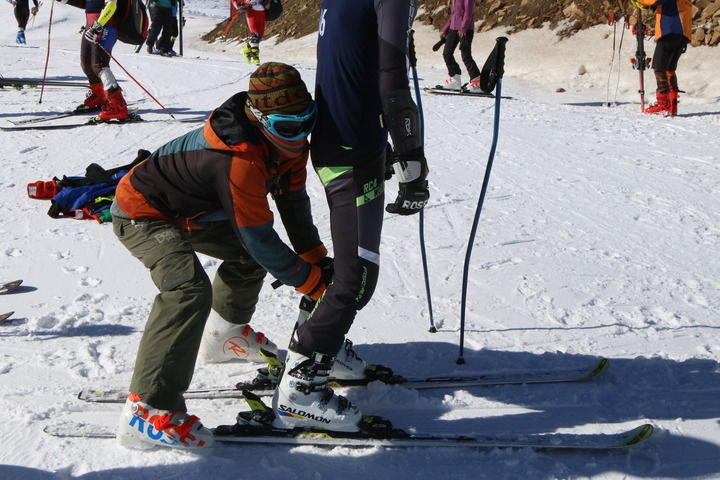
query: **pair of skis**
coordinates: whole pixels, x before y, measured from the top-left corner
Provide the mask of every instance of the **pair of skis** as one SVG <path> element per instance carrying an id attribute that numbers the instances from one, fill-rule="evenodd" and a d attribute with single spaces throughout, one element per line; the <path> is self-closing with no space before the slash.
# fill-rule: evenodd
<path id="1" fill-rule="evenodd" d="M 424 92 L 432 94 L 450 95 L 459 96 L 466 96 L 488 98 L 495 98 L 495 95 L 492 93 L 478 92 L 473 92 L 468 90 L 466 86 L 464 86 L 459 89 L 452 89 L 446 88 L 440 85 L 433 87 L 427 87 L 423 88 Z M 502 99 L 511 99 L 514 97 L 504 96 L 503 95 Z"/>
<path id="2" fill-rule="evenodd" d="M 22 284 L 23 280 L 17 280 L 9 282 L 0 285 L 0 295 L 8 294 L 12 292 L 18 288 Z M 4 322 L 12 317 L 15 311 L 11 311 L 6 313 L 0 314 L 0 323 Z"/>
<path id="3" fill-rule="evenodd" d="M 271 426 L 275 413 L 260 400 L 259 396 L 272 394 L 274 385 L 256 381 L 237 384 L 235 388 L 212 388 L 187 391 L 185 399 L 245 398 L 251 409 L 239 413 L 235 425 L 222 425 L 214 429 L 215 440 L 222 444 L 265 444 L 368 447 L 377 446 L 394 448 L 423 447 L 508 448 L 606 450 L 627 448 L 643 442 L 652 435 L 653 428 L 649 423 L 618 433 L 604 434 L 480 435 L 442 435 L 415 433 L 393 428 L 388 420 L 372 416 L 363 417 L 359 432 L 346 433 L 315 429 L 282 429 Z M 412 378 L 395 375 L 385 367 L 369 367 L 367 379 L 350 381 L 331 380 L 330 384 L 336 387 L 364 386 L 374 381 L 416 389 L 445 388 L 463 388 L 479 386 L 581 382 L 591 380 L 603 374 L 609 367 L 608 359 L 601 359 L 591 365 L 569 369 L 527 371 L 523 372 L 496 372 L 480 375 L 449 377 Z M 101 426 L 73 423 L 60 423 L 47 426 L 44 432 L 57 437 L 114 438 L 114 432 Z M 84 390 L 78 395 L 79 399 L 90 402 L 117 403 L 126 401 L 126 389 Z M 142 434 L 156 439 L 158 434 L 149 423 L 139 419 L 132 425 Z"/>

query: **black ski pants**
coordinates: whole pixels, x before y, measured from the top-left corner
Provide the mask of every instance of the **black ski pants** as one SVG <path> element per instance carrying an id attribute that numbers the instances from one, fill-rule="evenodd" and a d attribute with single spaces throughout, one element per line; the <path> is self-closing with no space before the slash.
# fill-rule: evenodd
<path id="1" fill-rule="evenodd" d="M 384 211 L 384 171 L 386 146 L 372 150 L 361 151 L 315 142 L 312 146 L 311 155 L 312 163 L 324 186 L 330 213 L 330 223 L 334 260 L 333 280 L 307 320 L 296 330 L 300 353 L 318 352 L 335 355 L 340 349 L 358 311 L 368 303 L 374 293 L 379 273 L 379 250 Z"/>
<path id="2" fill-rule="evenodd" d="M 461 58 L 466 68 L 470 81 L 481 75 L 479 69 L 472 56 L 471 47 L 474 32 L 472 29 L 465 32 L 465 37 L 460 37 L 457 30 L 448 30 L 445 38 L 446 41 L 443 52 L 443 57 L 447 67 L 449 76 L 452 76 L 461 74 L 461 69 L 454 57 L 455 49 L 459 46 L 461 54 Z"/>
<path id="3" fill-rule="evenodd" d="M 657 40 L 652 65 L 653 70 L 668 71 L 676 71 L 680 56 L 686 51 L 688 40 L 684 35 L 678 34 L 668 34 Z"/>
<path id="4" fill-rule="evenodd" d="M 154 6 L 149 9 L 151 21 L 146 40 L 146 44 L 151 47 L 156 47 L 162 53 L 169 53 L 172 48 L 171 36 L 178 28 L 172 24 L 176 24 L 176 18 L 172 14 L 172 8 Z"/>
<path id="5" fill-rule="evenodd" d="M 14 7 L 14 13 L 17 23 L 19 31 L 24 31 L 26 27 L 30 14 L 29 4 L 29 0 L 16 0 L 16 3 Z"/>

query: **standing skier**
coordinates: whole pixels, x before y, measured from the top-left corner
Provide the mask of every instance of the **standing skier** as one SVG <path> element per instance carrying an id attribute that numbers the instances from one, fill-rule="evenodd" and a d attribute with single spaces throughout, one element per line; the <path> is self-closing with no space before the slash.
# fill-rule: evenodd
<path id="1" fill-rule="evenodd" d="M 177 30 L 177 26 L 173 27 L 177 20 L 173 13 L 173 9 L 178 7 L 176 4 L 177 0 L 151 0 L 148 4 L 148 8 L 151 21 L 146 40 L 146 49 L 148 53 L 152 54 L 156 53 L 165 56 L 171 56 L 172 44 L 171 35 Z"/>
<path id="2" fill-rule="evenodd" d="M 461 78 L 461 69 L 454 57 L 455 49 L 459 46 L 462 60 L 466 68 L 470 80 L 467 87 L 470 92 L 480 91 L 480 71 L 472 56 L 471 47 L 474 34 L 474 14 L 475 0 L 451 0 L 451 13 L 449 19 L 441 30 L 441 39 L 445 39 L 445 45 L 443 51 L 443 58 L 447 66 L 449 78 L 445 80 L 443 87 L 450 89 L 460 89 L 462 85 Z"/>
<path id="3" fill-rule="evenodd" d="M 245 10 L 246 20 L 251 36 L 249 40 L 244 43 L 243 50 L 244 57 L 248 63 L 252 63 L 259 64 L 259 44 L 264 34 L 266 21 L 265 18 L 265 12 L 267 0 L 233 0 L 233 6 L 238 10 Z"/>
<path id="4" fill-rule="evenodd" d="M 647 108 L 644 113 L 675 116 L 677 112 L 678 96 L 679 90 L 677 77 L 675 73 L 680 56 L 685 52 L 692 37 L 692 5 L 691 0 L 631 0 L 634 5 L 640 8 L 652 7 L 656 9 L 655 28 L 656 47 L 653 57 L 652 67 L 656 78 L 657 86 L 656 95 L 657 103 Z"/>
<path id="5" fill-rule="evenodd" d="M 31 10 L 29 7 L 29 0 L 6 0 L 14 6 L 14 14 L 17 21 L 18 29 L 16 36 L 16 44 L 26 44 L 25 29 L 30 15 L 36 15 L 39 9 L 38 0 L 33 0 L 34 5 Z"/>
<path id="6" fill-rule="evenodd" d="M 305 182 L 309 146 L 307 138 L 316 121 L 316 107 L 297 70 L 282 63 L 264 63 L 250 77 L 249 90 L 234 95 L 214 111 L 204 126 L 163 145 L 120 181 L 112 207 L 114 231 L 124 246 L 150 270 L 152 279 L 160 291 L 156 297 L 141 340 L 125 409 L 122 414 L 117 435 L 120 444 L 142 448 L 152 444 L 188 448 L 203 448 L 212 445 L 212 433 L 199 422 L 198 418 L 187 414 L 183 395 L 190 383 L 206 320 L 207 347 L 219 355 L 250 354 L 257 356 L 260 347 L 274 354 L 275 346 L 249 326 L 266 272 L 315 300 L 325 291 L 327 278 L 316 264 L 328 254 L 313 223 Z M 266 197 L 272 194 L 293 249 L 284 244 L 273 227 L 273 215 Z M 222 260 L 212 285 L 198 259 L 196 251 Z M 138 417 L 154 425 L 153 435 L 137 428 Z"/>
<path id="7" fill-rule="evenodd" d="M 123 120 L 129 117 L 127 105 L 117 81 L 109 66 L 111 51 L 117 39 L 117 30 L 114 17 L 118 3 L 114 0 L 85 0 L 86 26 L 81 42 L 80 56 L 82 69 L 89 81 L 91 90 L 84 102 L 79 108 L 88 110 L 103 109 L 96 118 L 98 121 Z"/>
<path id="8" fill-rule="evenodd" d="M 410 95 L 407 72 L 408 33 L 416 12 L 416 0 L 324 0 L 321 6 L 317 52 L 316 97 L 318 104 L 318 124 L 312 136 L 312 163 L 324 187 L 330 211 L 330 222 L 334 253 L 334 269 L 331 283 L 306 321 L 299 325 L 289 345 L 284 371 L 273 399 L 275 426 L 283 428 L 314 427 L 338 431 L 358 431 L 361 418 L 360 409 L 345 398 L 335 394 L 328 385 L 328 376 L 343 379 L 364 378 L 366 364 L 355 353 L 350 342 L 344 339 L 358 311 L 368 303 L 375 289 L 379 272 L 379 248 L 383 219 L 385 167 L 388 131 L 394 142 L 393 166 L 400 183 L 397 199 L 387 207 L 387 212 L 408 215 L 419 212 L 428 200 L 427 169 L 419 126 L 418 110 Z"/>

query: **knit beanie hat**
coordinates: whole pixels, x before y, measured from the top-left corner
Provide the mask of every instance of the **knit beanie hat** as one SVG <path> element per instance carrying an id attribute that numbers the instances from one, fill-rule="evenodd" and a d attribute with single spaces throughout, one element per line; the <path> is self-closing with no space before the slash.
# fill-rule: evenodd
<path id="1" fill-rule="evenodd" d="M 290 115 L 302 113 L 308 108 L 312 99 L 298 71 L 290 65 L 276 62 L 266 62 L 258 67 L 250 77 L 247 95 L 252 106 L 265 114 L 283 114 Z"/>

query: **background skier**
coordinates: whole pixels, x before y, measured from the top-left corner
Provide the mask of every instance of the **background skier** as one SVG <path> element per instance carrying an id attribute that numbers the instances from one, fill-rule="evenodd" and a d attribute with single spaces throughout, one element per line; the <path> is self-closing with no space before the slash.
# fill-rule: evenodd
<path id="1" fill-rule="evenodd" d="M 14 6 L 14 14 L 17 21 L 18 29 L 16 36 L 16 44 L 26 44 L 25 31 L 30 14 L 36 15 L 38 11 L 39 7 L 37 0 L 33 0 L 34 5 L 31 10 L 29 7 L 29 0 L 6 0 Z"/>
<path id="2" fill-rule="evenodd" d="M 151 0 L 148 4 L 148 9 L 151 22 L 146 39 L 146 49 L 148 53 L 152 54 L 156 53 L 164 56 L 169 56 L 172 49 L 172 42 L 171 38 L 174 32 L 177 31 L 177 20 L 173 13 L 173 9 L 177 9 L 177 0 Z"/>
<path id="3" fill-rule="evenodd" d="M 454 57 L 455 49 L 459 46 L 462 60 L 469 76 L 468 90 L 480 92 L 480 71 L 472 56 L 471 47 L 474 34 L 474 12 L 475 4 L 474 0 L 451 0 L 451 15 L 441 30 L 441 39 L 446 39 L 443 51 L 443 58 L 447 67 L 449 78 L 445 80 L 443 87 L 450 89 L 460 89 L 462 85 L 460 67 Z"/>
<path id="4" fill-rule="evenodd" d="M 676 70 L 680 56 L 687 50 L 687 44 L 692 40 L 692 4 L 690 0 L 631 0 L 634 5 L 643 8 L 652 7 L 656 9 L 655 20 L 655 33 L 656 45 L 652 64 L 657 84 L 656 96 L 657 102 L 646 109 L 644 113 L 655 114 L 664 114 L 672 116 L 677 114 L 678 95 L 679 90 Z"/>
<path id="5" fill-rule="evenodd" d="M 116 42 L 117 38 L 114 15 L 117 9 L 116 0 L 86 0 L 85 4 L 86 22 L 86 28 L 81 41 L 80 59 L 82 68 L 90 83 L 91 92 L 80 107 L 90 110 L 102 108 L 96 119 L 101 121 L 116 120 L 123 120 L 129 117 L 127 105 L 117 81 L 109 66 L 110 58 L 109 54 Z"/>
<path id="6" fill-rule="evenodd" d="M 188 389 L 202 337 L 205 351 L 217 357 L 233 358 L 238 352 L 257 356 L 261 347 L 274 354 L 275 346 L 249 325 L 266 272 L 316 300 L 326 289 L 326 277 L 316 264 L 328 254 L 313 223 L 305 182 L 309 146 L 306 140 L 315 123 L 316 107 L 296 69 L 282 63 L 265 63 L 251 75 L 248 91 L 236 94 L 214 111 L 205 125 L 162 146 L 120 180 L 112 207 L 114 231 L 124 246 L 148 268 L 158 291 L 139 346 L 128 399 L 120 420 L 118 438 L 122 445 L 141 447 L 166 444 L 168 439 L 178 448 L 203 448 L 212 444 L 212 434 L 193 416 L 188 415 L 182 393 Z M 273 216 L 266 195 L 272 194 L 293 249 L 285 245 L 273 228 Z M 223 260 L 211 285 L 195 251 Z M 153 439 L 136 429 L 137 416 L 149 421 L 163 436 Z"/>
<path id="7" fill-rule="evenodd" d="M 259 64 L 259 45 L 261 40 L 264 35 L 266 21 L 265 20 L 265 11 L 267 0 L 234 0 L 234 7 L 239 10 L 244 10 L 246 16 L 247 24 L 251 34 L 250 40 L 243 45 L 243 53 L 247 62 L 252 63 Z"/>

